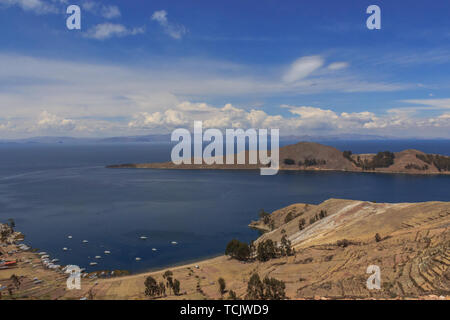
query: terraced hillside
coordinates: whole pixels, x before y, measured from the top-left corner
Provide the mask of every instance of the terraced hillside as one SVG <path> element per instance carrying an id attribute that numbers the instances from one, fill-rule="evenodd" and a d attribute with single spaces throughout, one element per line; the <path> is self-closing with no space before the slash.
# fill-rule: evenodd
<path id="1" fill-rule="evenodd" d="M 240 261 L 224 256 L 172 268 L 173 277 L 181 282 L 180 295 L 175 295 L 169 291 L 159 299 L 218 299 L 228 297 L 221 295 L 218 289 L 218 277 L 225 279 L 227 290 L 233 290 L 238 298 L 246 298 L 248 281 L 255 272 L 262 278 L 268 276 L 284 282 L 286 295 L 289 299 L 366 299 L 370 298 L 385 299 L 450 299 L 450 202 L 400 203 L 396 204 L 336 199 L 330 199 L 318 205 L 295 204 L 268 214 L 262 214 L 261 220 L 250 224 L 266 232 L 254 242 L 253 247 L 268 240 L 276 241 L 279 245 L 283 236 L 290 240 L 295 254 L 275 257 L 266 261 L 255 259 Z M 0 284 L 13 288 L 12 296 L 1 290 L 2 298 L 37 299 L 146 299 L 144 281 L 150 275 L 158 281 L 164 281 L 163 275 L 168 269 L 135 275 L 106 278 L 99 272 L 82 277 L 82 290 L 67 290 L 65 286 L 67 276 L 60 270 L 52 271 L 44 268 L 37 255 L 28 251 L 21 251 L 16 244 L 3 243 L 2 258 L 18 260 L 17 268 L 0 271 Z M 381 272 L 381 289 L 368 289 L 365 284 L 369 276 L 366 272 L 369 265 L 377 265 Z M 17 275 L 21 283 L 16 288 L 11 274 Z"/>

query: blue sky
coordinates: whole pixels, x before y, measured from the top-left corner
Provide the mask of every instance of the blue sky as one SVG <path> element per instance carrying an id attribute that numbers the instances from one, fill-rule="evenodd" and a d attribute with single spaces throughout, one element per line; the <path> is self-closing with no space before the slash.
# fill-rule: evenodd
<path id="1" fill-rule="evenodd" d="M 194 120 L 203 120 L 206 127 L 280 128 L 282 134 L 330 134 L 349 133 L 387 135 L 401 137 L 448 137 L 450 132 L 450 2 L 446 0 L 414 1 L 184 1 L 0 0 L 0 138 L 11 138 L 42 135 L 95 136 L 165 133 L 179 127 L 191 127 Z M 65 9 L 72 4 L 81 6 L 81 30 L 67 30 Z M 366 26 L 366 8 L 373 3 L 381 7 L 381 30 L 369 30 Z"/>

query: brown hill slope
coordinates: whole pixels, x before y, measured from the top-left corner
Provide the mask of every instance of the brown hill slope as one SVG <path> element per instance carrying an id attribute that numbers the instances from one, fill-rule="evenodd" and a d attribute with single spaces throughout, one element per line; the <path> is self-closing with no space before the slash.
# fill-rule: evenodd
<path id="1" fill-rule="evenodd" d="M 242 262 L 223 256 L 187 265 L 171 268 L 174 277 L 181 282 L 181 296 L 175 296 L 170 293 L 164 299 L 220 299 L 217 280 L 220 276 L 225 279 L 228 290 L 232 290 L 241 298 L 245 297 L 248 281 L 253 273 L 257 273 L 262 277 L 269 276 L 285 282 L 287 296 L 291 299 L 330 298 L 334 299 L 401 298 L 450 298 L 450 202 L 400 203 L 396 204 L 336 199 L 330 199 L 318 205 L 295 204 L 273 212 L 270 217 L 274 222 L 272 231 L 266 233 L 256 240 L 255 245 L 269 239 L 279 242 L 282 235 L 287 235 L 295 249 L 295 255 L 275 258 L 265 262 L 257 260 Z M 82 290 L 65 290 L 65 277 L 60 273 L 44 269 L 40 265 L 39 258 L 30 252 L 6 254 L 5 252 L 17 250 L 12 244 L 2 250 L 7 259 L 18 259 L 18 269 L 0 271 L 0 283 L 10 286 L 12 273 L 19 275 L 23 284 L 14 293 L 13 298 L 47 298 L 76 299 L 87 297 L 98 299 L 147 299 L 144 293 L 144 281 L 149 275 L 162 282 L 164 270 L 108 279 L 91 279 L 87 277 L 82 279 Z M 365 286 L 369 276 L 366 272 L 368 265 L 378 265 L 381 271 L 381 290 L 370 290 Z M 32 283 L 36 275 L 45 282 L 39 285 Z M 299 219 L 306 219 L 306 225 L 299 231 Z M 8 298 L 7 292 L 2 298 Z"/>

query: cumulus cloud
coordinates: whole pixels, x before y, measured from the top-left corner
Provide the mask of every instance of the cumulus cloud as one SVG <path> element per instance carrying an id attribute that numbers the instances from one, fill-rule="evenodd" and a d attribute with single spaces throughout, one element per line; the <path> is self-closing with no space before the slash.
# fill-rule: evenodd
<path id="1" fill-rule="evenodd" d="M 0 0 L 0 5 L 7 7 L 16 6 L 27 12 L 32 12 L 36 14 L 41 14 L 58 13 L 59 11 L 57 6 L 53 3 L 48 2 L 43 0 Z"/>
<path id="2" fill-rule="evenodd" d="M 248 128 L 252 127 L 259 128 L 265 128 L 282 125 L 282 116 L 272 116 L 261 110 L 252 109 L 248 111 L 244 109 L 236 107 L 231 104 L 227 104 L 222 107 L 214 107 L 205 103 L 193 103 L 185 101 L 163 112 L 158 112 L 150 113 L 144 112 L 136 114 L 133 120 L 128 123 L 129 128 L 151 129 L 158 128 L 173 129 L 180 126 L 191 127 L 194 121 L 203 121 L 203 126 L 208 128 Z"/>
<path id="3" fill-rule="evenodd" d="M 168 15 L 166 11 L 164 10 L 159 10 L 161 11 L 156 11 L 152 14 L 151 19 L 152 20 L 158 22 L 163 29 L 166 34 L 175 39 L 180 39 L 185 35 L 187 31 L 185 27 L 182 25 L 172 23 L 168 21 L 167 15 Z"/>
<path id="4" fill-rule="evenodd" d="M 38 121 L 37 120 L 37 125 L 39 129 L 50 129 L 66 131 L 72 131 L 76 126 L 75 121 L 68 119 L 63 118 L 44 110 L 40 115 Z"/>
<path id="5" fill-rule="evenodd" d="M 88 30 L 84 37 L 88 38 L 102 40 L 108 39 L 114 37 L 122 37 L 131 35 L 135 35 L 144 33 L 145 31 L 143 27 L 135 28 L 130 29 L 121 24 L 103 23 L 104 24 L 99 24 Z"/>
<path id="6" fill-rule="evenodd" d="M 323 135 L 345 133 L 376 134 L 388 134 L 389 130 L 411 134 L 411 130 L 428 130 L 439 129 L 439 132 L 448 132 L 450 128 L 450 113 L 428 118 L 413 118 L 406 114 L 390 113 L 381 116 L 369 111 L 357 112 L 343 112 L 339 113 L 331 109 L 327 109 L 310 106 L 296 106 L 282 105 L 281 107 L 287 109 L 292 116 L 271 115 L 262 110 L 240 108 L 231 104 L 227 104 L 222 107 L 216 107 L 203 103 L 193 103 L 185 101 L 163 112 L 158 111 L 153 113 L 142 112 L 134 115 L 134 119 L 127 124 L 130 129 L 143 129 L 148 130 L 157 129 L 172 130 L 178 127 L 192 128 L 194 121 L 203 121 L 204 128 L 217 128 L 221 129 L 232 128 L 279 128 L 282 134 L 318 134 Z"/>
<path id="7" fill-rule="evenodd" d="M 323 58 L 319 56 L 305 56 L 307 57 L 302 57 L 293 62 L 289 69 L 287 70 L 283 76 L 283 80 L 286 82 L 293 82 L 305 78 L 318 69 L 323 66 L 324 62 Z"/>

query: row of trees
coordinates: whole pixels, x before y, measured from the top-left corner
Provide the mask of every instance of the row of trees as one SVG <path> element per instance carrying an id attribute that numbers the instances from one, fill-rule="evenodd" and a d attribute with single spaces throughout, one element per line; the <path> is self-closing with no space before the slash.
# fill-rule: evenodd
<path id="1" fill-rule="evenodd" d="M 303 161 L 300 160 L 298 163 L 298 166 L 303 166 L 307 167 L 311 166 L 324 165 L 326 164 L 326 160 L 320 159 L 311 158 L 311 159 L 308 158 Z M 295 165 L 295 160 L 289 158 L 285 158 L 282 162 L 286 165 Z"/>
<path id="2" fill-rule="evenodd" d="M 253 244 L 249 245 L 236 239 L 231 240 L 227 245 L 225 250 L 225 254 L 237 260 L 242 261 L 247 261 L 253 258 L 263 262 L 272 259 L 284 256 L 290 256 L 295 253 L 291 245 L 291 241 L 283 234 L 279 246 L 277 242 L 270 239 L 267 239 L 258 243 L 256 249 Z"/>
<path id="3" fill-rule="evenodd" d="M 430 154 L 416 154 L 416 157 L 430 165 L 434 165 L 439 171 L 450 171 L 450 157 L 446 156 Z"/>
<path id="4" fill-rule="evenodd" d="M 320 220 L 326 217 L 327 215 L 327 211 L 325 210 L 321 210 L 319 214 L 316 213 L 315 215 L 310 218 L 309 224 L 312 224 L 319 220 Z"/>
<path id="5" fill-rule="evenodd" d="M 254 273 L 250 278 L 247 285 L 247 292 L 246 299 L 255 300 L 283 300 L 287 298 L 285 292 L 285 282 L 281 281 L 274 278 L 265 277 L 262 282 L 257 273 Z"/>
<path id="6" fill-rule="evenodd" d="M 347 159 L 356 165 L 356 166 L 360 167 L 364 170 L 373 170 L 376 168 L 383 168 L 391 166 L 394 162 L 395 154 L 389 151 L 379 152 L 370 160 L 366 159 L 363 162 L 359 156 L 356 161 L 352 156 L 352 151 L 348 150 L 343 152 L 343 157 Z"/>
<path id="7" fill-rule="evenodd" d="M 166 288 L 172 291 L 174 295 L 180 295 L 180 281 L 173 278 L 173 273 L 168 269 L 163 275 L 163 279 L 166 280 L 158 283 L 153 277 L 149 276 L 146 279 L 144 283 L 145 287 L 145 295 L 152 297 L 157 297 L 166 296 Z"/>
<path id="8" fill-rule="evenodd" d="M 416 164 L 408 163 L 409 164 L 405 165 L 405 169 L 409 170 L 412 169 L 424 171 L 429 169 L 429 166 L 426 164 L 422 166 Z"/>

